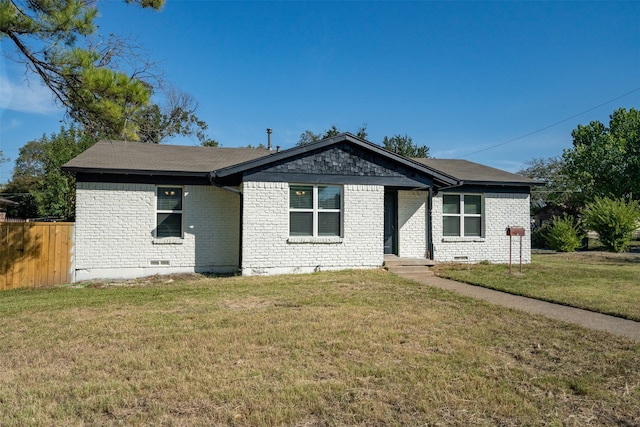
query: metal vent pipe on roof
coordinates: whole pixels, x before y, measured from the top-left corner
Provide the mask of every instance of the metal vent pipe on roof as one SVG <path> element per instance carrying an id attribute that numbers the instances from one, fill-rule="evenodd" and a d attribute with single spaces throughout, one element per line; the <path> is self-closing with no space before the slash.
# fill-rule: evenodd
<path id="1" fill-rule="evenodd" d="M 271 138 L 272 130 L 271 128 L 267 128 L 268 142 L 267 148 L 270 152 L 272 149 L 272 145 Z"/>

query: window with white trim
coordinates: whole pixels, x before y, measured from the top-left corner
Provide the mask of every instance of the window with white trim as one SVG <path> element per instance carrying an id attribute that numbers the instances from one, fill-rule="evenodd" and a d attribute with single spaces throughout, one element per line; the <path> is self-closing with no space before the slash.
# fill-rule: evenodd
<path id="1" fill-rule="evenodd" d="M 180 187 L 157 187 L 156 208 L 156 238 L 160 238 L 173 237 L 182 238 L 183 189 Z"/>
<path id="2" fill-rule="evenodd" d="M 483 220 L 482 195 L 460 194 L 443 194 L 443 236 L 478 237 L 482 236 L 482 228 Z"/>
<path id="3" fill-rule="evenodd" d="M 328 236 L 335 236 L 340 237 L 342 233 L 342 187 L 327 185 L 306 185 L 290 184 L 289 189 L 289 220 L 290 236 L 309 236 L 313 237 Z"/>

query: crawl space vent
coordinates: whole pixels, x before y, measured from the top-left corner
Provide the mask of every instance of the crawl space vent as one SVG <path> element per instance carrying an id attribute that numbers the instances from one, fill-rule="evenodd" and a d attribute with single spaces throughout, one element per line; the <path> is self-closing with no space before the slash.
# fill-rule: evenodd
<path id="1" fill-rule="evenodd" d="M 170 266 L 170 261 L 168 260 L 151 260 L 150 263 L 151 266 Z"/>

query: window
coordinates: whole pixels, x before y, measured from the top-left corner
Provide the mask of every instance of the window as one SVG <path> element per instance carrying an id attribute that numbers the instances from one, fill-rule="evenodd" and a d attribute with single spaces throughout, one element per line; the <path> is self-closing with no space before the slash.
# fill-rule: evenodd
<path id="1" fill-rule="evenodd" d="M 455 236 L 476 237 L 482 235 L 482 195 L 465 195 L 443 194 L 443 236 Z"/>
<path id="2" fill-rule="evenodd" d="M 342 188 L 338 186 L 310 185 L 290 185 L 289 194 L 290 236 L 341 236 L 341 220 Z"/>
<path id="3" fill-rule="evenodd" d="M 157 187 L 157 217 L 156 238 L 175 237 L 182 238 L 182 188 L 178 187 Z"/>

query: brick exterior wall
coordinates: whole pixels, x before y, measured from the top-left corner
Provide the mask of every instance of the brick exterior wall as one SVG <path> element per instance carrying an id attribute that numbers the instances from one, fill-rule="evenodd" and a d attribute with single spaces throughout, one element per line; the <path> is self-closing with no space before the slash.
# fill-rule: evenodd
<path id="1" fill-rule="evenodd" d="M 339 238 L 289 238 L 289 221 L 288 182 L 243 182 L 242 267 L 239 266 L 240 195 L 211 186 L 185 185 L 183 205 L 183 239 L 156 239 L 153 234 L 156 220 L 156 186 L 151 184 L 104 183 L 78 182 L 77 188 L 76 237 L 75 256 L 76 280 L 141 277 L 146 275 L 182 272 L 232 272 L 240 269 L 245 275 L 294 273 L 353 268 L 375 268 L 383 265 L 384 211 L 384 187 L 376 185 L 343 185 L 343 236 Z M 434 260 L 444 262 L 449 261 L 506 263 L 509 259 L 509 237 L 505 235 L 507 226 L 525 227 L 526 235 L 523 239 L 523 263 L 531 261 L 529 211 L 529 198 L 528 194 L 484 193 L 483 198 L 484 237 L 442 237 L 442 194 L 434 195 L 432 216 L 433 226 Z M 400 257 L 426 257 L 428 234 L 427 191 L 398 191 L 398 247 Z M 519 238 L 513 238 L 514 263 L 519 255 Z"/>
<path id="2" fill-rule="evenodd" d="M 165 274 L 179 272 L 237 272 L 239 256 L 239 217 L 240 195 L 211 186 L 183 185 L 183 239 L 155 239 L 153 234 L 156 223 L 156 186 L 151 184 L 101 183 L 78 182 L 77 187 L 76 228 L 76 280 L 111 278 L 131 278 L 154 274 Z"/>
<path id="3" fill-rule="evenodd" d="M 253 182 L 249 181 L 242 184 L 243 200 L 242 275 L 262 275 L 288 273 L 301 273 L 317 271 L 353 268 L 371 268 L 380 267 L 383 263 L 383 237 L 384 187 L 371 185 L 343 185 L 343 238 L 289 238 L 289 183 L 279 182 Z"/>
<path id="4" fill-rule="evenodd" d="M 525 235 L 522 240 L 523 256 L 523 263 L 530 263 L 531 259 L 529 201 L 529 194 L 495 193 L 483 193 L 484 233 L 482 238 L 468 237 L 443 237 L 442 211 L 443 207 L 442 192 L 433 198 L 432 213 L 433 229 L 434 261 L 445 262 L 477 262 L 488 261 L 494 263 L 508 263 L 510 239 L 506 234 L 506 228 L 510 226 L 525 227 Z M 514 237 L 512 243 L 514 262 L 519 262 L 520 244 L 520 237 Z"/>
<path id="5" fill-rule="evenodd" d="M 398 253 L 399 257 L 425 258 L 427 249 L 427 210 L 428 192 L 424 191 L 398 191 Z"/>

